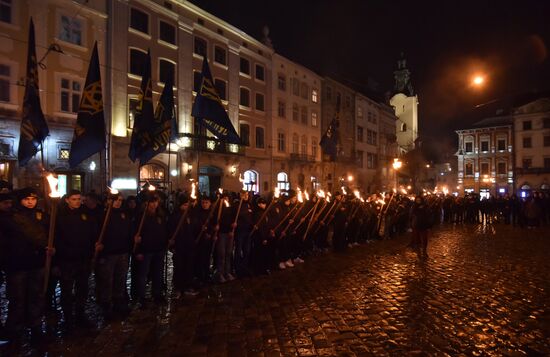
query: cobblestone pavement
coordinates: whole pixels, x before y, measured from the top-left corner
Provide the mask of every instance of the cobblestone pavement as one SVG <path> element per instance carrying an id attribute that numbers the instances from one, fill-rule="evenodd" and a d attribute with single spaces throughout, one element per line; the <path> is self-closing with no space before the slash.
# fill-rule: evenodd
<path id="1" fill-rule="evenodd" d="M 106 326 L 99 320 L 97 330 L 76 332 L 64 338 L 62 332 L 48 349 L 49 355 L 80 356 L 104 355 L 139 356 L 284 356 L 441 355 L 493 355 L 526 356 L 550 355 L 550 230 L 524 230 L 498 225 L 494 226 L 443 227 L 434 232 L 430 241 L 429 258 L 421 260 L 406 246 L 410 238 L 406 236 L 356 247 L 343 254 L 330 253 L 315 257 L 290 271 L 279 271 L 270 275 L 241 280 L 204 289 L 198 297 L 169 302 L 167 306 L 143 311 L 135 310 L 127 322 L 115 322 Z M 46 351 L 24 347 L 19 352 L 29 355 L 45 355 Z"/>

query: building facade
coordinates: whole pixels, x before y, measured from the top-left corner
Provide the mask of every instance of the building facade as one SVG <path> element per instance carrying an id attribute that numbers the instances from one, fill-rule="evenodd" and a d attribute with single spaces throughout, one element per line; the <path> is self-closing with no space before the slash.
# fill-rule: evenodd
<path id="1" fill-rule="evenodd" d="M 484 197 L 500 195 L 514 192 L 514 165 L 513 154 L 514 144 L 512 118 L 508 116 L 500 116 L 502 117 L 487 118 L 475 124 L 472 129 L 457 130 L 459 144 L 459 148 L 456 154 L 458 158 L 458 185 L 460 194 L 475 192 Z"/>
<path id="2" fill-rule="evenodd" d="M 521 196 L 527 196 L 532 190 L 541 191 L 550 191 L 550 98 L 544 97 L 518 107 L 513 110 L 514 135 L 516 144 L 515 147 L 515 175 L 516 189 Z"/>
<path id="3" fill-rule="evenodd" d="M 272 137 L 271 146 L 272 150 L 273 180 L 282 191 L 292 187 L 313 190 L 321 187 L 321 177 L 322 173 L 320 148 L 319 143 L 321 136 L 321 77 L 310 70 L 275 53 L 273 57 L 272 84 L 272 101 L 274 109 L 272 113 Z"/>
<path id="4" fill-rule="evenodd" d="M 71 189 L 88 190 L 102 180 L 99 173 L 102 165 L 97 154 L 72 170 L 68 166 L 69 150 L 82 91 L 94 42 L 97 40 L 100 64 L 106 64 L 108 18 L 105 1 L 91 0 L 85 3 L 61 1 L 47 1 L 29 0 L 3 2 L 0 25 L 0 179 L 10 182 L 16 187 L 33 186 L 37 187 L 41 185 L 40 172 L 44 169 L 59 174 L 59 187 L 62 192 Z M 17 158 L 23 97 L 25 86 L 29 24 L 31 16 L 34 24 L 41 106 L 51 132 L 44 142 L 42 151 L 23 168 L 18 167 Z M 101 73 L 104 85 L 107 73 L 106 66 L 101 66 Z M 111 104 L 109 97 L 104 97 L 104 105 L 109 108 Z"/>

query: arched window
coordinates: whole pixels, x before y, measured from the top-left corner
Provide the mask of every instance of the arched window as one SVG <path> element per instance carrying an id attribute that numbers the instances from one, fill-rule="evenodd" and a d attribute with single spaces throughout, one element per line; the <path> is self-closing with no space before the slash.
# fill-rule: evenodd
<path id="1" fill-rule="evenodd" d="M 401 131 L 404 132 L 408 131 L 407 130 L 407 126 L 406 123 L 403 123 L 401 127 Z"/>
<path id="2" fill-rule="evenodd" d="M 246 190 L 250 192 L 259 193 L 259 175 L 256 171 L 252 170 L 248 170 L 244 172 L 244 184 L 246 188 Z"/>
<path id="3" fill-rule="evenodd" d="M 285 172 L 281 172 L 277 174 L 277 186 L 281 191 L 285 191 L 289 190 L 290 186 L 288 180 L 288 176 Z"/>
<path id="4" fill-rule="evenodd" d="M 166 176 L 166 169 L 162 166 L 158 164 L 145 164 L 140 169 L 140 181 L 163 181 Z"/>
<path id="5" fill-rule="evenodd" d="M 292 152 L 293 154 L 297 154 L 299 151 L 299 138 L 298 134 L 294 133 L 292 139 Z"/>

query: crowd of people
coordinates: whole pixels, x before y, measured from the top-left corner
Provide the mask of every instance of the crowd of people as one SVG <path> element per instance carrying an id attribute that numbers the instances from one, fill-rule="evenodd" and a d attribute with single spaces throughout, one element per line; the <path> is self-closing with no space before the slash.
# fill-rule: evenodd
<path id="1" fill-rule="evenodd" d="M 44 320 L 46 306 L 56 301 L 56 290 L 59 285 L 63 321 L 68 331 L 76 327 L 89 328 L 93 326 L 85 308 L 90 299 L 90 281 L 95 285 L 95 303 L 100 307 L 105 320 L 124 319 L 136 308 L 144 309 L 166 302 L 167 276 L 172 275 L 173 299 L 196 296 L 202 287 L 209 284 L 222 284 L 235 279 L 260 274 L 269 274 L 275 270 L 289 270 L 312 255 L 332 249 L 341 252 L 370 240 L 387 239 L 409 231 L 413 232 L 410 245 L 422 257 L 427 257 L 428 231 L 433 225 L 444 223 L 456 224 L 500 222 L 529 228 L 550 224 L 550 200 L 548 195 L 536 193 L 523 200 L 514 195 L 480 200 L 479 196 L 472 194 L 462 197 L 432 194 L 413 195 L 386 193 L 363 196 L 357 191 L 352 193 L 343 188 L 331 194 L 321 191 L 309 193 L 291 190 L 264 198 L 246 191 L 196 195 L 189 192 L 177 191 L 167 194 L 145 188 L 139 195 L 126 197 L 115 191 L 101 196 L 93 192 L 84 195 L 73 189 L 57 201 L 43 200 L 34 188 L 27 187 L 16 191 L 4 189 L 0 194 L 0 268 L 8 302 L 7 321 L 0 328 L 0 340 L 15 341 L 29 328 L 31 341 L 39 343 L 45 339 Z M 55 205 L 55 221 L 49 215 Z M 168 256 L 174 264 L 168 265 Z"/>

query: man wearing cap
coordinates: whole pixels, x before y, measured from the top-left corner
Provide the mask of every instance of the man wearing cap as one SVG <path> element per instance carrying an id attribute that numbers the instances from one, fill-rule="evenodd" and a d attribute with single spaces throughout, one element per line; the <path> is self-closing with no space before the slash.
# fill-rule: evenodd
<path id="1" fill-rule="evenodd" d="M 91 270 L 91 262 L 98 233 L 97 224 L 83 210 L 81 206 L 81 192 L 77 190 L 70 190 L 65 196 L 57 217 L 55 233 L 55 244 L 56 252 L 54 264 L 60 272 L 61 304 L 66 324 L 69 328 L 74 322 L 81 327 L 93 327 L 85 313 L 85 306 L 88 295 L 88 281 Z"/>
<path id="2" fill-rule="evenodd" d="M 112 200 L 112 206 L 102 242 L 96 242 L 95 247 L 97 257 L 95 269 L 97 301 L 103 311 L 105 319 L 110 320 L 113 316 L 113 312 L 125 317 L 128 313 L 128 301 L 126 301 L 126 283 L 129 261 L 129 255 L 132 245 L 131 226 L 131 222 L 130 218 L 122 207 L 123 202 L 123 198 L 122 194 L 118 193 L 108 198 Z M 100 221 L 104 223 L 106 211 Z"/>
<path id="3" fill-rule="evenodd" d="M 44 302 L 42 288 L 44 281 L 44 267 L 47 250 L 47 227 L 48 217 L 41 211 L 36 208 L 38 196 L 36 189 L 28 187 L 15 192 L 17 200 L 15 208 L 10 212 L 3 211 L 0 215 L 0 226 L 2 231 L 0 235 L 0 251 L 3 268 L 6 272 L 7 296 L 9 301 L 6 328 L 14 339 L 28 326 L 31 330 L 31 341 L 38 342 L 43 338 L 42 323 Z M 48 254 L 54 254 L 52 249 Z"/>

